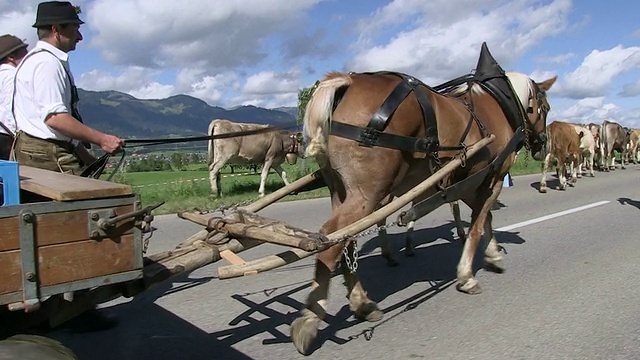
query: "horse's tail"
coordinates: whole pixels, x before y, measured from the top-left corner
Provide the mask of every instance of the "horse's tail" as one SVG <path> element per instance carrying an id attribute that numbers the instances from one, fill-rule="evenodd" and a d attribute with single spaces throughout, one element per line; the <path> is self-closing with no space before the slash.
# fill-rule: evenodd
<path id="1" fill-rule="evenodd" d="M 332 118 L 333 106 L 337 90 L 343 87 L 348 86 L 352 83 L 352 79 L 348 74 L 340 73 L 330 73 L 320 82 L 311 97 L 307 105 L 304 117 L 304 132 L 308 145 L 306 149 L 306 156 L 317 157 L 326 153 L 327 141 L 329 128 Z"/>

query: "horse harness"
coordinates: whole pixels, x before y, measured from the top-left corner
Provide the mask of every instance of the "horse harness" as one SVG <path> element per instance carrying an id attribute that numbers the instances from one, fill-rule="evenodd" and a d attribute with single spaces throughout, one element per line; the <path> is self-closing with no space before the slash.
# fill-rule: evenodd
<path id="1" fill-rule="evenodd" d="M 466 147 L 464 141 L 470 130 L 474 119 L 483 136 L 487 135 L 485 126 L 475 114 L 471 100 L 467 105 L 471 119 L 463 134 L 459 145 L 442 147 L 439 143 L 436 117 L 433 107 L 422 88 L 426 88 L 442 94 L 459 85 L 466 83 L 477 83 L 496 100 L 514 131 L 514 135 L 506 146 L 490 164 L 474 174 L 439 191 L 432 196 L 416 204 L 409 210 L 402 213 L 399 219 L 401 224 L 406 224 L 423 216 L 448 202 L 459 200 L 468 190 L 476 188 L 483 182 L 491 171 L 501 166 L 509 155 L 525 146 L 530 149 L 525 133 L 533 126 L 527 114 L 534 112 L 532 104 L 525 110 L 502 69 L 489 52 L 485 42 L 483 44 L 475 74 L 466 75 L 432 88 L 411 76 L 402 73 L 392 72 L 364 73 L 368 74 L 390 74 L 402 78 L 380 107 L 373 115 L 365 128 L 334 121 L 331 125 L 330 134 L 357 141 L 362 146 L 380 146 L 414 153 L 418 152 L 430 154 L 438 165 L 440 161 L 437 151 L 463 150 L 463 158 Z M 412 91 L 415 95 L 422 110 L 426 133 L 426 138 L 417 138 L 392 134 L 384 132 L 394 112 Z M 534 97 L 537 102 L 538 120 L 549 111 L 544 105 L 544 93 L 536 86 Z M 546 131 L 542 131 L 534 141 L 546 142 Z"/>

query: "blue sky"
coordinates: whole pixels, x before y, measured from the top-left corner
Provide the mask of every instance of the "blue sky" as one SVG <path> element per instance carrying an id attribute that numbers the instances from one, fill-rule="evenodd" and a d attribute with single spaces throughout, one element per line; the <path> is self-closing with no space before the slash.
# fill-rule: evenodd
<path id="1" fill-rule="evenodd" d="M 263 107 L 296 106 L 298 90 L 311 85 L 329 71 L 358 71 L 396 70 L 414 75 L 431 86 L 470 72 L 476 63 L 481 43 L 485 41 L 503 69 L 524 72 L 539 82 L 558 74 L 558 80 L 548 95 L 552 108 L 549 119 L 587 123 L 609 119 L 631 127 L 640 128 L 640 21 L 640 3 L 626 0 L 430 0 L 360 1 L 316 0 L 195 0 L 178 2 L 165 0 L 80 0 L 73 3 L 82 7 L 81 18 L 86 22 L 81 29 L 84 39 L 71 54 L 71 66 L 79 86 L 88 90 L 117 90 L 141 98 L 163 98 L 177 94 L 193 95 L 212 105 L 228 108 L 250 104 Z M 3 32 L 15 34 L 35 45 L 36 35 L 32 26 L 38 1 L 25 0 L 13 1 L 0 0 Z"/>

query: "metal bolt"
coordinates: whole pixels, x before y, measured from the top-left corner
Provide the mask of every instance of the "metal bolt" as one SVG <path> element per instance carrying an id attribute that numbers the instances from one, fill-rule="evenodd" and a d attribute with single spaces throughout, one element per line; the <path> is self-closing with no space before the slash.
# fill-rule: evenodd
<path id="1" fill-rule="evenodd" d="M 98 213 L 94 213 L 91 215 L 91 219 L 95 221 L 97 221 L 99 219 L 99 215 Z"/>
<path id="2" fill-rule="evenodd" d="M 115 211 L 116 210 L 111 209 L 113 210 L 110 210 L 108 215 L 110 216 L 108 217 L 112 217 L 111 218 L 116 216 L 117 215 Z"/>
<path id="3" fill-rule="evenodd" d="M 91 238 L 99 238 L 100 236 L 100 232 L 96 230 L 95 230 L 93 231 L 92 231 L 90 235 L 91 235 Z"/>
<path id="4" fill-rule="evenodd" d="M 35 281 L 35 274 L 32 272 L 27 272 L 26 271 L 25 276 L 27 280 L 32 282 Z"/>
<path id="5" fill-rule="evenodd" d="M 22 215 L 22 220 L 25 222 L 30 223 L 34 221 L 34 217 L 32 213 L 26 213 Z"/>

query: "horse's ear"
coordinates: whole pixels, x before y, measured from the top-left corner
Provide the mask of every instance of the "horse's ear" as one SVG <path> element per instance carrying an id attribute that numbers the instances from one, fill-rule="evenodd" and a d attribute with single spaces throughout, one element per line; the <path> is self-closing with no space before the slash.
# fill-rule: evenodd
<path id="1" fill-rule="evenodd" d="M 542 91 L 547 92 L 552 86 L 556 81 L 558 76 L 557 75 L 552 78 L 544 81 L 540 83 L 538 83 L 538 85 Z"/>

